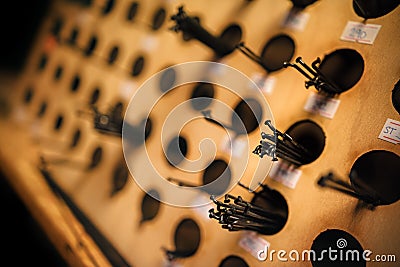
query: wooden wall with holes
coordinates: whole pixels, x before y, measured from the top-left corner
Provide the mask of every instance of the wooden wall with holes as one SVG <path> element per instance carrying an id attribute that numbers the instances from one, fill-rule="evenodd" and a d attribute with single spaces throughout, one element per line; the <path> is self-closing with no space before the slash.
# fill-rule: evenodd
<path id="1" fill-rule="evenodd" d="M 303 77 L 293 69 L 284 69 L 268 74 L 275 79 L 273 92 L 264 95 L 272 110 L 276 127 L 284 131 L 297 121 L 308 119 L 318 123 L 326 137 L 324 150 L 317 160 L 301 167 L 302 175 L 295 189 L 291 189 L 267 177 L 264 183 L 281 193 L 288 205 L 288 219 L 282 230 L 275 234 L 260 236 L 271 244 L 270 249 L 300 250 L 311 249 L 314 238 L 327 229 L 338 229 L 348 232 L 365 248 L 377 253 L 395 254 L 400 261 L 400 202 L 371 209 L 360 208 L 357 200 L 335 191 L 318 187 L 316 182 L 320 176 L 332 170 L 346 179 L 355 160 L 370 150 L 385 150 L 400 154 L 399 147 L 377 138 L 387 118 L 400 120 L 399 114 L 391 104 L 391 92 L 400 75 L 400 51 L 399 8 L 382 17 L 366 21 L 382 26 L 373 45 L 341 41 L 340 37 L 347 21 L 364 21 L 354 12 L 351 0 L 320 0 L 304 9 L 309 18 L 304 30 L 298 31 L 282 26 L 282 22 L 292 7 L 292 2 L 283 0 L 230 1 L 126 0 L 95 0 L 91 1 L 55 1 L 42 26 L 25 69 L 8 98 L 11 111 L 7 117 L 1 119 L 1 166 L 43 227 L 61 251 L 63 241 L 74 243 L 73 248 L 80 252 L 74 255 L 62 253 L 72 263 L 87 265 L 108 265 L 95 238 L 84 231 L 78 219 L 79 232 L 70 232 L 72 241 L 62 234 L 65 229 L 54 225 L 67 225 L 76 219 L 47 212 L 57 200 L 46 195 L 51 191 L 36 191 L 38 186 L 46 187 L 39 169 L 41 156 L 49 162 L 47 167 L 60 187 L 118 253 L 129 266 L 162 266 L 167 261 L 163 248 L 174 250 L 174 233 L 178 224 L 185 218 L 194 219 L 200 230 L 200 244 L 194 256 L 176 260 L 177 266 L 219 266 L 223 259 L 231 255 L 239 256 L 250 266 L 283 266 L 283 262 L 260 262 L 238 245 L 242 232 L 227 232 L 215 221 L 207 218 L 207 211 L 187 208 L 178 208 L 161 204 L 155 217 L 151 218 L 153 206 L 147 221 L 142 223 L 142 204 L 145 194 L 126 171 L 120 137 L 102 133 L 94 129 L 90 105 L 95 105 L 100 112 L 107 113 L 120 102 L 126 108 L 132 95 L 146 79 L 168 66 L 189 61 L 210 60 L 215 57 L 210 49 L 196 40 L 184 41 L 182 35 L 168 29 L 174 25 L 170 18 L 182 4 L 189 15 L 198 16 L 202 25 L 216 36 L 231 24 L 238 24 L 243 32 L 242 41 L 258 54 L 267 41 L 278 34 L 288 34 L 295 42 L 294 59 L 300 55 L 307 64 L 336 50 L 347 48 L 355 50 L 362 56 L 365 65 L 362 77 L 352 88 L 338 97 L 341 102 L 334 118 L 330 119 L 304 111 L 303 107 L 313 88 L 305 90 Z M 161 145 L 158 136 L 164 115 L 161 111 L 169 111 L 173 105 L 189 98 L 194 86 L 187 85 L 180 88 L 161 103 L 159 114 L 155 111 L 152 123 L 154 130 L 146 145 L 156 150 Z M 220 61 L 252 77 L 255 73 L 266 74 L 263 69 L 237 50 Z M 213 126 L 208 125 L 185 133 L 191 156 L 196 157 L 197 142 L 205 135 L 222 143 L 220 134 Z M 172 168 L 160 153 L 155 153 L 155 160 L 166 175 L 179 178 L 179 171 Z M 236 186 L 230 193 L 250 200 L 253 194 Z M 83 236 L 90 241 L 88 245 L 91 257 L 77 245 Z M 255 144 L 259 139 L 259 130 L 248 135 Z M 311 266 L 310 262 L 288 262 L 294 266 Z M 390 266 L 369 262 L 366 266 Z M 225 97 L 228 105 L 234 106 L 229 97 Z M 224 98 L 217 89 L 216 98 Z M 259 160 L 255 155 L 251 155 L 254 162 Z M 248 177 L 243 177 L 243 183 L 248 183 Z"/>

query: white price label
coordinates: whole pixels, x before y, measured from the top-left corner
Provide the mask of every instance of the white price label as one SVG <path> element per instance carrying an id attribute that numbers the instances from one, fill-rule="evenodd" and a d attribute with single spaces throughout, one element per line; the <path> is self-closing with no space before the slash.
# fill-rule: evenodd
<path id="1" fill-rule="evenodd" d="M 270 245 L 270 243 L 264 239 L 260 237 L 254 232 L 246 231 L 247 232 L 243 232 L 243 234 L 240 240 L 239 241 L 239 246 L 241 247 L 252 255 L 252 256 L 261 261 L 265 260 L 268 252 L 268 249 Z"/>
<path id="2" fill-rule="evenodd" d="M 252 75 L 252 79 L 254 82 L 258 87 L 262 91 L 265 93 L 270 94 L 272 93 L 275 86 L 276 81 L 276 77 L 266 76 L 265 75 L 260 73 L 256 73 Z"/>
<path id="3" fill-rule="evenodd" d="M 231 140 L 230 136 L 226 136 L 223 140 L 221 145 L 221 149 L 225 152 L 230 154 L 234 157 L 238 158 L 242 156 L 243 153 L 247 146 L 246 141 L 242 140 L 236 139 Z"/>
<path id="4" fill-rule="evenodd" d="M 311 16 L 307 13 L 300 11 L 295 10 L 291 10 L 287 15 L 282 23 L 282 26 L 288 28 L 298 31 L 303 31 L 305 28 L 310 17 Z"/>
<path id="5" fill-rule="evenodd" d="M 304 109 L 308 112 L 321 115 L 322 116 L 331 119 L 333 118 L 339 106 L 341 100 L 332 98 L 317 94 L 312 92 L 307 100 L 306 105 L 305 103 Z"/>
<path id="6" fill-rule="evenodd" d="M 371 24 L 365 24 L 357 22 L 349 21 L 346 26 L 342 34 L 340 39 L 344 41 L 359 42 L 357 43 L 368 44 L 373 44 L 375 39 L 377 36 L 381 27 L 381 25 Z"/>
<path id="7" fill-rule="evenodd" d="M 286 163 L 277 161 L 273 164 L 271 169 L 269 175 L 272 179 L 277 181 L 290 188 L 293 189 L 296 187 L 297 183 L 301 177 L 302 171 Z"/>
<path id="8" fill-rule="evenodd" d="M 390 142 L 394 144 L 399 144 L 400 142 L 400 122 L 392 119 L 387 119 L 385 124 L 380 133 L 379 138 L 380 139 Z"/>

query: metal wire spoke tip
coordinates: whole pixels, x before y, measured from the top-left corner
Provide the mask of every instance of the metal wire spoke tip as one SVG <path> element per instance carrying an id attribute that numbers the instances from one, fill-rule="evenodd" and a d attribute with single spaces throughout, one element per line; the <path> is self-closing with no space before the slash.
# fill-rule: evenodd
<path id="1" fill-rule="evenodd" d="M 272 158 L 272 161 L 276 161 L 280 158 L 294 165 L 299 166 L 304 164 L 310 159 L 311 155 L 303 146 L 295 141 L 292 137 L 285 133 L 283 133 L 276 129 L 272 124 L 270 120 L 265 121 L 265 123 L 273 133 L 269 134 L 264 132 L 261 133 L 261 138 L 260 143 L 252 152 L 262 158 L 266 155 Z"/>

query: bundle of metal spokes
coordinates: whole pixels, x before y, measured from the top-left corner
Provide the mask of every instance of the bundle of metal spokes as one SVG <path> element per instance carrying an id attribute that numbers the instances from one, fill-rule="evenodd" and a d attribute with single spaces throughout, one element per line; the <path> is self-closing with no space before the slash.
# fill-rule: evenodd
<path id="1" fill-rule="evenodd" d="M 261 234 L 269 234 L 275 229 L 280 228 L 282 224 L 284 224 L 286 220 L 282 215 L 268 211 L 244 200 L 241 196 L 236 197 L 228 194 L 224 198 L 223 202 L 217 201 L 213 195 L 211 199 L 217 206 L 216 210 L 213 208 L 209 210 L 209 217 L 212 219 L 216 219 L 221 224 L 223 229 L 227 229 L 230 231 L 237 231 L 244 230 L 255 231 Z"/>
<path id="2" fill-rule="evenodd" d="M 298 166 L 303 165 L 310 161 L 311 156 L 307 149 L 295 141 L 294 141 L 292 137 L 285 133 L 283 133 L 273 127 L 270 120 L 268 120 L 264 123 L 272 130 L 273 134 L 268 134 L 264 132 L 261 133 L 262 140 L 261 140 L 259 145 L 254 149 L 253 153 L 258 155 L 261 158 L 266 155 L 273 158 L 271 159 L 276 162 L 278 157 L 288 162 Z"/>

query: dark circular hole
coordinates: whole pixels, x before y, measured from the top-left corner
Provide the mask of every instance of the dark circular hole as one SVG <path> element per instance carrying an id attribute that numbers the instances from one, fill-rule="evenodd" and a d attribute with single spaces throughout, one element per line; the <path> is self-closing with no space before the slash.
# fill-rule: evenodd
<path id="1" fill-rule="evenodd" d="M 263 114 L 262 108 L 260 103 L 256 100 L 252 98 L 247 98 L 249 99 L 244 99 L 239 102 L 236 106 L 234 110 L 235 114 L 232 114 L 232 127 L 237 134 L 246 134 L 250 133 L 256 129 L 259 125 L 261 121 Z M 242 125 L 244 125 L 244 130 Z"/>
<path id="2" fill-rule="evenodd" d="M 400 200 L 400 181 L 399 177 L 400 169 L 400 156 L 392 152 L 383 150 L 373 150 L 364 154 L 357 159 L 353 165 L 349 176 L 352 184 L 356 192 L 368 198 L 372 198 L 372 201 L 381 205 L 388 205 Z"/>
<path id="3" fill-rule="evenodd" d="M 294 141 L 304 147 L 309 153 L 308 160 L 304 160 L 304 164 L 308 164 L 316 160 L 322 153 L 324 149 L 325 145 L 325 138 L 326 140 L 325 134 L 321 127 L 313 121 L 309 120 L 303 120 L 295 123 L 289 127 L 285 133 L 292 137 Z"/>
<path id="4" fill-rule="evenodd" d="M 298 8 L 303 9 L 308 6 L 316 2 L 318 0 L 291 0 L 291 1 L 293 4 L 293 6 Z"/>
<path id="5" fill-rule="evenodd" d="M 71 31 L 70 35 L 68 39 L 68 44 L 72 46 L 75 45 L 76 45 L 77 40 L 79 35 L 79 28 L 75 27 L 71 30 Z"/>
<path id="6" fill-rule="evenodd" d="M 157 9 L 153 16 L 152 23 L 152 30 L 156 31 L 157 30 L 162 26 L 165 21 L 166 17 L 166 10 L 164 8 L 161 8 Z"/>
<path id="7" fill-rule="evenodd" d="M 119 50 L 118 46 L 113 46 L 115 47 L 112 47 L 109 53 L 108 62 L 109 65 L 113 64 L 116 60 L 118 56 Z"/>
<path id="8" fill-rule="evenodd" d="M 127 20 L 132 21 L 133 21 L 137 14 L 139 6 L 139 3 L 137 2 L 132 2 L 129 7 L 128 9 L 127 16 Z"/>
<path id="9" fill-rule="evenodd" d="M 112 187 L 111 196 L 115 195 L 117 193 L 122 190 L 125 186 L 128 180 L 129 176 L 129 172 L 125 164 L 124 163 L 120 163 L 116 165 L 113 171 Z"/>
<path id="10" fill-rule="evenodd" d="M 100 164 L 102 158 L 103 152 L 103 151 L 102 147 L 99 146 L 95 148 L 92 154 L 91 161 L 89 165 L 89 169 L 92 169 L 96 167 Z"/>
<path id="11" fill-rule="evenodd" d="M 222 260 L 218 267 L 249 267 L 249 265 L 243 259 L 239 257 L 234 255 L 230 255 Z"/>
<path id="12" fill-rule="evenodd" d="M 395 9 L 399 5 L 399 1 L 397 0 L 384 0 L 386 1 L 378 0 L 353 0 L 353 8 L 355 12 L 357 15 L 366 19 L 377 18 L 385 15 L 389 13 Z"/>
<path id="13" fill-rule="evenodd" d="M 220 36 L 220 38 L 229 49 L 233 51 L 236 47 L 237 44 L 239 44 L 242 38 L 242 31 L 241 27 L 237 24 L 232 24 L 230 25 L 224 29 Z"/>
<path id="14" fill-rule="evenodd" d="M 90 105 L 94 105 L 98 100 L 100 96 L 100 89 L 96 87 L 93 91 L 91 96 L 90 99 L 89 103 Z"/>
<path id="15" fill-rule="evenodd" d="M 24 103 L 29 104 L 32 100 L 34 94 L 33 89 L 32 87 L 28 87 L 25 91 L 23 98 Z"/>
<path id="16" fill-rule="evenodd" d="M 255 193 L 254 197 L 252 198 L 251 203 L 274 215 L 274 222 L 268 225 L 263 228 L 262 234 L 269 235 L 273 235 L 277 233 L 282 230 L 286 223 L 288 219 L 288 206 L 286 200 L 281 193 L 266 186 L 263 186 L 263 190 Z"/>
<path id="17" fill-rule="evenodd" d="M 48 60 L 48 58 L 46 54 L 42 54 L 42 55 L 39 60 L 38 66 L 38 70 L 42 70 L 46 67 Z"/>
<path id="18" fill-rule="evenodd" d="M 115 0 L 106 0 L 106 1 L 102 9 L 102 14 L 105 15 L 109 14 L 112 10 L 115 4 Z"/>
<path id="19" fill-rule="evenodd" d="M 231 171 L 227 163 L 224 160 L 218 159 L 212 162 L 204 171 L 203 175 L 202 180 L 203 185 L 207 185 L 213 182 L 215 182 L 211 188 L 204 189 L 205 191 L 211 195 L 215 195 L 217 196 L 223 194 L 228 188 L 230 184 L 231 180 Z"/>
<path id="20" fill-rule="evenodd" d="M 400 115 L 400 79 L 395 85 L 393 90 L 392 91 L 392 103 L 394 107 Z"/>
<path id="21" fill-rule="evenodd" d="M 145 123 L 145 140 L 147 140 L 147 139 L 150 135 L 152 131 L 152 120 L 149 118 L 145 119 L 147 120 L 142 121 L 142 123 Z"/>
<path id="22" fill-rule="evenodd" d="M 71 91 L 74 92 L 78 91 L 81 80 L 80 76 L 77 74 L 73 77 L 70 87 Z"/>
<path id="23" fill-rule="evenodd" d="M 172 89 L 176 81 L 176 70 L 175 72 L 174 68 L 167 68 L 162 72 L 159 83 L 160 88 L 161 92 L 166 92 L 171 89 Z"/>
<path id="24" fill-rule="evenodd" d="M 54 75 L 54 80 L 56 80 L 56 81 L 61 79 L 63 72 L 63 68 L 60 64 L 55 70 Z"/>
<path id="25" fill-rule="evenodd" d="M 74 133 L 72 137 L 72 138 L 71 142 L 70 147 L 73 148 L 77 146 L 81 138 L 81 132 L 79 128 L 74 132 Z"/>
<path id="26" fill-rule="evenodd" d="M 195 221 L 189 218 L 185 218 L 178 225 L 175 231 L 174 238 L 175 247 L 175 251 L 166 251 L 170 258 L 184 258 L 189 257 L 195 254 L 200 244 L 201 238 L 200 228 Z"/>
<path id="27" fill-rule="evenodd" d="M 266 43 L 262 50 L 261 55 L 261 59 L 263 66 L 268 72 L 272 72 L 277 71 L 283 68 L 284 62 L 289 62 L 292 58 L 294 54 L 295 50 L 295 43 L 293 39 L 289 36 L 285 34 L 282 34 L 275 36 Z"/>
<path id="28" fill-rule="evenodd" d="M 319 67 L 321 71 L 328 80 L 335 84 L 339 91 L 339 92 L 327 92 L 332 93 L 341 93 L 350 89 L 360 80 L 364 70 L 364 62 L 363 58 L 356 50 L 350 49 L 339 49 L 325 56 L 321 63 Z"/>
<path id="29" fill-rule="evenodd" d="M 156 190 L 150 190 L 147 195 L 147 193 L 146 192 L 142 200 L 141 207 L 142 217 L 140 223 L 141 224 L 147 221 L 153 220 L 157 215 L 159 211 L 160 206 L 160 202 L 157 199 L 161 198 Z"/>
<path id="30" fill-rule="evenodd" d="M 58 115 L 56 118 L 54 125 L 54 130 L 60 130 L 62 126 L 64 121 L 64 117 L 62 115 Z"/>
<path id="31" fill-rule="evenodd" d="M 57 36 L 59 36 L 60 33 L 64 23 L 62 19 L 58 17 L 56 18 L 55 19 L 53 23 L 50 32 L 51 30 L 52 35 Z"/>
<path id="32" fill-rule="evenodd" d="M 93 35 L 89 40 L 89 41 L 85 49 L 84 48 L 84 52 L 85 56 L 91 56 L 93 53 L 97 45 L 98 39 L 97 37 Z"/>
<path id="33" fill-rule="evenodd" d="M 47 110 L 47 104 L 46 102 L 42 102 L 39 108 L 37 115 L 39 117 L 43 117 L 45 114 Z"/>
<path id="34" fill-rule="evenodd" d="M 311 247 L 311 251 L 314 251 L 316 256 L 311 258 L 312 266 L 315 267 L 335 267 L 339 266 L 348 267 L 365 267 L 367 262 L 363 258 L 363 253 L 364 251 L 360 243 L 350 234 L 342 230 L 334 229 L 329 229 L 319 234 L 313 242 Z M 328 251 L 331 251 L 331 257 L 328 256 Z M 342 255 L 342 260 L 340 260 L 340 255 Z M 358 254 L 358 260 L 356 259 Z"/>
<path id="35" fill-rule="evenodd" d="M 143 70 L 145 63 L 145 59 L 144 57 L 140 55 L 134 61 L 132 67 L 131 75 L 135 77 L 141 74 Z"/>
<path id="36" fill-rule="evenodd" d="M 185 158 L 187 154 L 188 150 L 187 142 L 185 138 L 181 136 L 176 136 L 178 137 L 175 137 L 169 142 L 166 153 L 166 158 L 168 162 L 171 166 L 176 166 L 180 164 Z"/>
<path id="37" fill-rule="evenodd" d="M 202 110 L 209 106 L 211 103 L 214 97 L 214 88 L 212 84 L 208 83 L 203 83 L 201 82 L 196 85 L 192 92 L 191 99 L 195 99 L 195 101 L 191 101 L 191 106 L 196 110 Z M 197 98 L 201 98 L 202 99 L 197 99 Z"/>
<path id="38" fill-rule="evenodd" d="M 194 37 L 187 31 L 183 31 L 182 33 L 182 37 L 184 41 L 188 41 L 192 39 Z M 199 25 L 200 23 L 200 18 L 198 16 L 194 16 L 193 18 Z"/>
<path id="39" fill-rule="evenodd" d="M 132 125 L 128 123 L 125 122 L 124 127 L 124 134 L 127 138 L 127 141 L 135 148 L 143 144 L 148 138 L 151 134 L 152 130 L 152 120 L 149 118 L 145 119 L 144 119 L 138 124 L 140 125 Z"/>

